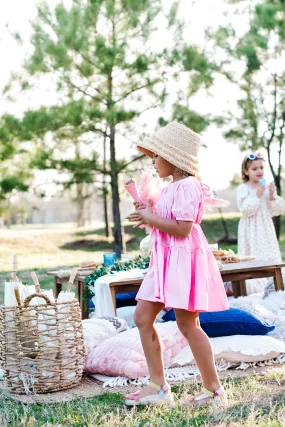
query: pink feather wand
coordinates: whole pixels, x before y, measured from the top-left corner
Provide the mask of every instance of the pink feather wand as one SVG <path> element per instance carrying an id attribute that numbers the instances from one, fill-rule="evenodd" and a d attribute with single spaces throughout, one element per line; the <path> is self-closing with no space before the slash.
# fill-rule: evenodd
<path id="1" fill-rule="evenodd" d="M 135 201 L 139 201 L 145 205 L 150 198 L 152 207 L 155 208 L 156 203 L 160 196 L 161 190 L 161 179 L 153 177 L 150 169 L 146 169 L 141 172 L 140 179 L 139 192 L 135 182 L 132 178 L 125 183 L 125 188 Z M 149 232 L 151 232 L 152 228 L 146 225 L 143 227 Z"/>
<path id="2" fill-rule="evenodd" d="M 136 184 L 134 180 L 132 178 L 125 183 L 124 187 L 132 197 L 135 200 L 133 201 L 138 201 L 140 200 Z"/>
<path id="3" fill-rule="evenodd" d="M 229 206 L 230 202 L 226 200 L 218 198 L 212 194 L 211 190 L 209 186 L 203 183 L 202 185 L 202 189 L 204 198 L 204 212 L 209 211 L 213 208 L 225 208 Z"/>

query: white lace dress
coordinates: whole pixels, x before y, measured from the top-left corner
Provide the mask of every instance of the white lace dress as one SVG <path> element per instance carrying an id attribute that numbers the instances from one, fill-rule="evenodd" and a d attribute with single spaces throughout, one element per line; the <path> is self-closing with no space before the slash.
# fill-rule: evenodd
<path id="1" fill-rule="evenodd" d="M 238 208 L 242 215 L 239 223 L 238 232 L 238 253 L 242 255 L 254 255 L 257 259 L 270 260 L 274 262 L 281 261 L 281 255 L 276 235 L 272 217 L 285 213 L 285 201 L 277 195 L 274 201 L 269 201 L 269 191 L 267 187 L 261 199 L 257 197 L 255 189 L 246 184 L 243 184 L 238 187 L 237 194 L 237 202 Z M 254 279 L 247 282 L 247 292 L 250 293 L 262 291 L 267 281 L 264 279 Z"/>

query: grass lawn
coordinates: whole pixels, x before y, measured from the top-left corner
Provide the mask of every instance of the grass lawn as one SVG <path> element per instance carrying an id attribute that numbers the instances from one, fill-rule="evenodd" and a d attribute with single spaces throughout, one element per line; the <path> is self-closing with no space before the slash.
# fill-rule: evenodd
<path id="1" fill-rule="evenodd" d="M 285 427 L 285 367 L 280 370 L 269 373 L 263 376 L 251 376 L 241 379 L 230 379 L 225 383 L 229 391 L 230 405 L 224 410 L 211 408 L 190 410 L 177 407 L 163 409 L 159 407 L 125 410 L 122 395 L 108 392 L 97 397 L 50 405 L 23 405 L 15 402 L 0 393 L 0 426 L 27 426 L 31 427 L 44 426 L 84 426 L 88 427 L 107 426 L 133 427 L 142 426 L 214 426 L 264 427 L 262 426 Z M 14 227 L 10 230 L 0 230 L 0 305 L 3 301 L 4 280 L 9 280 L 9 273 L 12 267 L 12 255 L 17 253 L 19 264 L 19 276 L 22 281 L 31 283 L 30 272 L 37 271 L 42 288 L 52 288 L 54 279 L 47 276 L 45 272 L 58 268 L 77 266 L 81 261 L 90 260 L 101 262 L 103 253 L 112 251 L 112 244 L 104 236 L 104 230 L 96 227 L 77 230 L 72 224 L 56 224 L 44 228 L 39 226 Z M 214 243 L 224 235 L 222 224 L 218 217 L 210 216 L 203 221 L 202 227 L 210 243 Z M 134 229 L 129 225 L 124 228 L 128 252 L 138 253 L 139 242 L 145 235 L 144 230 Z M 227 215 L 226 222 L 231 236 L 235 236 L 239 219 L 237 215 Z M 176 397 L 197 390 L 197 385 L 191 386 L 174 386 Z M 283 218 L 283 234 L 280 240 L 280 248 L 285 259 L 285 218 Z M 232 249 L 236 250 L 236 245 L 231 245 Z"/>
<path id="2" fill-rule="evenodd" d="M 165 407 L 125 408 L 121 394 L 108 392 L 96 397 L 87 399 L 79 399 L 68 403 L 23 405 L 2 396 L 0 390 L 0 426 L 22 426 L 29 427 L 50 426 L 105 427 L 166 427 L 215 426 L 224 427 L 228 426 L 235 427 L 285 427 L 285 396 L 284 392 L 285 382 L 285 368 L 276 370 L 272 367 L 272 372 L 262 375 L 249 376 L 241 379 L 233 379 L 225 380 L 224 384 L 228 390 L 229 406 L 225 409 L 213 407 L 192 409 L 188 408 L 181 408 L 177 405 L 173 407 Z M 173 386 L 176 400 L 188 393 L 196 393 L 201 387 L 196 384 L 192 385 Z"/>

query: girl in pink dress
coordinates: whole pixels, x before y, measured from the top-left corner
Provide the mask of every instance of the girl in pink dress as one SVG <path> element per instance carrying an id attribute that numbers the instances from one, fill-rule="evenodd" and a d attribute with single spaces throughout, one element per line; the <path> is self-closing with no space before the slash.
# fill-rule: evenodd
<path id="1" fill-rule="evenodd" d="M 200 145 L 200 137 L 195 133 L 180 123 L 172 122 L 149 139 L 138 144 L 138 148 L 153 159 L 154 167 L 161 178 L 172 176 L 173 180 L 163 191 L 157 205 L 156 214 L 152 211 L 151 202 L 146 207 L 139 202 L 135 203 L 136 211 L 127 218 L 138 225 L 147 224 L 153 228 L 153 247 L 149 270 L 137 295 L 138 302 L 135 313 L 135 322 L 139 330 L 144 351 L 150 374 L 150 381 L 148 385 L 136 393 L 126 395 L 125 404 L 130 405 L 152 404 L 160 402 L 173 403 L 173 398 L 170 388 L 165 379 L 160 339 L 154 324 L 158 314 L 165 306 L 174 308 L 178 327 L 188 341 L 200 371 L 204 385 L 201 393 L 182 402 L 182 404 L 205 404 L 214 400 L 217 403 L 226 403 L 226 394 L 218 379 L 210 340 L 200 327 L 198 315 L 200 311 L 219 311 L 228 309 L 227 298 L 217 264 L 213 256 L 200 226 L 203 212 L 204 189 L 198 174 L 198 153 Z"/>

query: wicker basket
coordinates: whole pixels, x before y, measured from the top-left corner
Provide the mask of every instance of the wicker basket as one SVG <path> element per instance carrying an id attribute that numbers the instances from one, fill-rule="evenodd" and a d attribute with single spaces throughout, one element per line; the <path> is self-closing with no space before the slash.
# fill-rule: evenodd
<path id="1" fill-rule="evenodd" d="M 43 294 L 38 293 L 28 296 L 21 307 L 0 307 L 0 358 L 8 388 L 14 393 L 20 394 L 53 392 L 74 387 L 80 382 L 82 376 L 85 351 L 80 308 L 78 301 L 53 303 Z M 35 297 L 45 299 L 45 304 L 31 305 L 31 300 Z"/>

